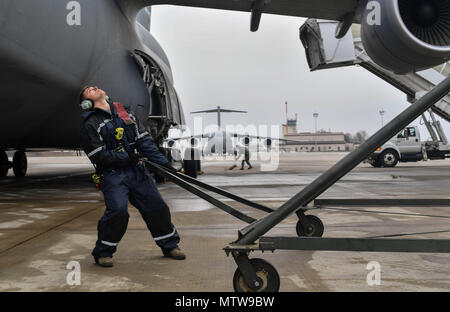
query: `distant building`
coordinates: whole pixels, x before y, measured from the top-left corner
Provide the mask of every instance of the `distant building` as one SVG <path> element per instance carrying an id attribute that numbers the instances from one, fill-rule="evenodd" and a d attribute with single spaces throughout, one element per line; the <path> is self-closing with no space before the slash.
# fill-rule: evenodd
<path id="1" fill-rule="evenodd" d="M 353 151 L 357 146 L 352 143 L 347 143 L 345 140 L 345 134 L 342 132 L 334 132 L 321 130 L 316 133 L 308 133 L 310 132 L 299 133 L 297 129 L 298 116 L 296 113 L 295 118 L 296 119 L 287 117 L 287 124 L 283 124 L 283 139 L 295 141 L 297 142 L 290 142 L 280 145 L 280 149 L 289 152 L 338 152 Z M 287 116 L 287 109 L 286 114 Z"/>
<path id="2" fill-rule="evenodd" d="M 297 129 L 297 118 L 295 119 L 288 119 L 287 121 L 287 125 L 283 125 L 284 132 L 285 136 L 286 134 L 291 135 L 298 134 Z"/>
<path id="3" fill-rule="evenodd" d="M 332 132 L 320 131 L 316 133 L 297 133 L 297 118 L 295 119 L 287 119 L 287 126 L 283 124 L 283 133 L 284 139 L 288 140 L 299 141 L 297 142 L 288 142 L 279 147 L 283 150 L 287 152 L 339 152 L 350 151 L 354 149 L 354 146 L 345 142 L 344 132 Z"/>
<path id="4" fill-rule="evenodd" d="M 354 148 L 345 143 L 344 132 L 319 132 L 317 133 L 308 133 L 288 134 L 284 134 L 284 139 L 288 140 L 299 141 L 297 142 L 288 142 L 280 147 L 287 152 L 337 152 L 341 151 L 342 152 L 351 150 Z"/>

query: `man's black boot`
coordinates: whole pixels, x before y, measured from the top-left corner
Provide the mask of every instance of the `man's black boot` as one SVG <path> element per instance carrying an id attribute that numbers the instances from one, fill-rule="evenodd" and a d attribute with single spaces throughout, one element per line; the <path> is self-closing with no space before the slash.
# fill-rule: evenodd
<path id="1" fill-rule="evenodd" d="M 102 267 L 113 267 L 113 261 L 112 257 L 101 257 L 99 258 L 95 258 L 95 260 L 96 264 Z"/>
<path id="2" fill-rule="evenodd" d="M 171 258 L 177 260 L 184 260 L 186 259 L 186 255 L 183 253 L 179 247 L 176 248 L 170 251 L 163 251 L 165 257 Z"/>

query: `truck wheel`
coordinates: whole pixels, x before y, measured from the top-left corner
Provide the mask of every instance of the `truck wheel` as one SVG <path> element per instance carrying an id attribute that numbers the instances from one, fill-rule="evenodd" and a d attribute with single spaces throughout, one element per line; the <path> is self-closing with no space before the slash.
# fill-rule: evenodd
<path id="1" fill-rule="evenodd" d="M 390 168 L 394 167 L 398 164 L 399 158 L 397 152 L 393 150 L 385 150 L 380 156 L 380 160 L 383 167 L 388 167 Z"/>

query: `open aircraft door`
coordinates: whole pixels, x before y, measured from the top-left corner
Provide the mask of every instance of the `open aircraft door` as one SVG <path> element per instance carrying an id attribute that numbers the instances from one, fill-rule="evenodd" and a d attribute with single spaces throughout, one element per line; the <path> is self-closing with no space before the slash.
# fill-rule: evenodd
<path id="1" fill-rule="evenodd" d="M 185 124 L 184 114 L 176 91 L 165 73 L 157 63 L 147 54 L 139 50 L 135 50 L 132 55 L 140 70 L 144 81 L 147 87 L 150 98 L 149 109 L 146 120 L 143 120 L 153 139 L 157 145 L 161 145 L 163 141 L 168 135 L 169 129 L 173 126 L 181 126 Z M 138 108 L 142 111 L 136 113 L 142 116 L 146 108 L 142 106 Z"/>

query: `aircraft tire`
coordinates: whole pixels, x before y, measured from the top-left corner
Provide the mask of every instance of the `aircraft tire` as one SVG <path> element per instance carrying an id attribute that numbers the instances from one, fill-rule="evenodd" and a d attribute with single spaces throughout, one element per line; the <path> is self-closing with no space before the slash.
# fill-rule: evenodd
<path id="1" fill-rule="evenodd" d="M 13 161 L 13 171 L 15 176 L 18 177 L 25 177 L 27 172 L 28 165 L 26 153 L 23 151 L 18 151 L 14 154 Z"/>
<path id="2" fill-rule="evenodd" d="M 3 165 L 7 165 L 9 161 L 6 152 L 2 151 L 4 152 L 0 152 L 0 164 Z M 8 176 L 9 168 L 5 167 L 7 168 L 4 168 L 0 169 L 0 178 Z"/>

